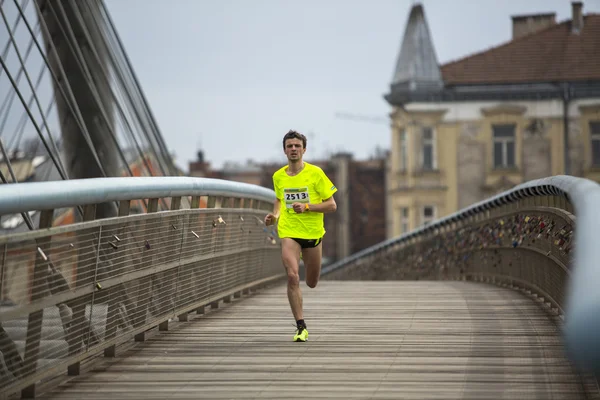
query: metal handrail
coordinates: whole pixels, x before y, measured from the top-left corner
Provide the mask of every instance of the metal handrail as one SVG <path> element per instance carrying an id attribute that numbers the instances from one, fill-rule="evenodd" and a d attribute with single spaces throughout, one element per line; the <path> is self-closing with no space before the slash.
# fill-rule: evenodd
<path id="1" fill-rule="evenodd" d="M 103 178 L 81 179 L 56 182 L 50 181 L 0 185 L 0 215 L 10 214 L 35 210 L 44 210 L 71 207 L 115 201 L 186 196 L 236 196 L 270 202 L 275 201 L 275 195 L 273 191 L 260 186 L 237 182 L 208 178 L 186 177 L 122 177 L 118 178 Z"/>
<path id="2" fill-rule="evenodd" d="M 586 185 L 578 191 L 581 192 L 595 190 L 600 191 L 600 186 L 589 180 L 567 176 L 556 176 L 527 182 L 485 200 L 480 201 L 449 215 L 394 238 L 389 239 L 355 253 L 348 257 L 331 264 L 322 270 L 322 274 L 326 274 L 348 265 L 358 260 L 376 253 L 389 247 L 422 237 L 439 229 L 473 216 L 483 211 L 494 209 L 501 205 L 508 204 L 523 198 L 532 197 L 531 190 L 535 190 L 536 195 L 551 195 L 562 196 L 570 202 L 571 197 L 568 192 L 572 192 L 573 182 L 568 182 L 572 179 L 579 181 L 581 185 Z"/>
<path id="3" fill-rule="evenodd" d="M 385 241 L 356 253 L 351 256 L 323 268 L 322 274 L 327 275 L 391 248 L 405 243 L 414 242 L 432 235 L 439 231 L 478 215 L 511 204 L 516 204 L 521 200 L 531 199 L 540 196 L 554 196 L 565 199 L 565 211 L 573 212 L 577 218 L 575 226 L 575 247 L 572 259 L 572 273 L 566 285 L 565 317 L 564 336 L 566 348 L 572 360 L 584 369 L 600 370 L 600 347 L 596 336 L 600 330 L 600 291 L 597 283 L 600 278 L 600 269 L 597 264 L 600 259 L 600 245 L 595 235 L 600 228 L 600 185 L 588 179 L 561 175 L 529 181 L 458 211 L 408 233 Z"/>

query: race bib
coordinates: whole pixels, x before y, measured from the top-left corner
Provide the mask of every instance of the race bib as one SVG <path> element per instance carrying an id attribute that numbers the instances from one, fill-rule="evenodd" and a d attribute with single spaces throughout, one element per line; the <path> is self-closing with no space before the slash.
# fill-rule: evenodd
<path id="1" fill-rule="evenodd" d="M 286 208 L 292 208 L 293 203 L 310 203 L 309 198 L 308 187 L 304 187 L 302 188 L 284 188 L 284 197 Z"/>

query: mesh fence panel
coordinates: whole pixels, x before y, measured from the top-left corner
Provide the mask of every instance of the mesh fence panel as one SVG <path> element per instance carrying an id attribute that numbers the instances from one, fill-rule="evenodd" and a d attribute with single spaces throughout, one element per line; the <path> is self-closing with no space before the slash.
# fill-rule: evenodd
<path id="1" fill-rule="evenodd" d="M 574 246 L 575 217 L 567 211 L 555 207 L 531 206 L 514 211 L 507 206 L 496 211 L 493 216 L 484 213 L 474 219 L 450 228 L 405 241 L 357 260 L 324 276 L 325 279 L 351 280 L 355 279 L 376 280 L 404 279 L 408 280 L 457 279 L 490 280 L 527 288 L 543 296 L 557 308 L 562 309 L 565 299 L 565 287 L 570 271 Z"/>
<path id="2" fill-rule="evenodd" d="M 120 343 L 173 317 L 234 294 L 266 279 L 284 276 L 278 241 L 262 222 L 263 211 L 248 209 L 189 209 L 108 219 L 0 238 L 3 307 L 0 312 L 0 349 L 2 356 L 0 388 L 9 388 L 24 378 L 42 374 L 53 367 L 64 367 L 80 359 L 82 354 Z"/>

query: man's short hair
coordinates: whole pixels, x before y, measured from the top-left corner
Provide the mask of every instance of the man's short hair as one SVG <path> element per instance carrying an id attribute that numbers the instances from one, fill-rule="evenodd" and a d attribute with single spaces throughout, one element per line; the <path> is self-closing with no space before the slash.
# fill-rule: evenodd
<path id="1" fill-rule="evenodd" d="M 307 142 L 306 136 L 294 130 L 290 130 L 284 135 L 283 140 L 283 147 L 285 150 L 285 144 L 286 140 L 291 139 L 298 139 L 302 140 L 304 150 L 305 148 L 306 150 Z"/>

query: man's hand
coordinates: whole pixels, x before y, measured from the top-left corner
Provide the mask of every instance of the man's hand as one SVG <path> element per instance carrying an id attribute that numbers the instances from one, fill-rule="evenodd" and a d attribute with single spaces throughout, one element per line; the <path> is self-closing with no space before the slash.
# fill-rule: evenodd
<path id="1" fill-rule="evenodd" d="M 268 226 L 272 225 L 276 222 L 277 218 L 274 214 L 270 213 L 265 217 L 265 219 L 264 221 L 266 226 Z"/>
<path id="2" fill-rule="evenodd" d="M 306 207 L 305 203 L 293 203 L 293 208 L 296 213 L 302 213 L 306 211 L 305 207 Z"/>

